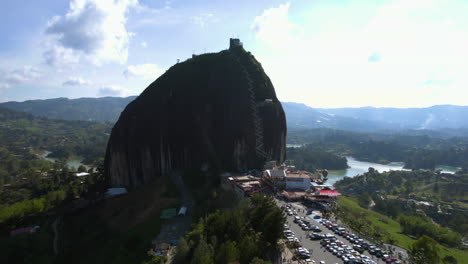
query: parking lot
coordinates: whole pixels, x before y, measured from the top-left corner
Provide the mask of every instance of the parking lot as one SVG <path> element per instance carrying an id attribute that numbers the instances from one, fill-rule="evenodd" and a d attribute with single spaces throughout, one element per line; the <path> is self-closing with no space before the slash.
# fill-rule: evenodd
<path id="1" fill-rule="evenodd" d="M 321 263 L 320 260 L 327 264 L 344 263 L 362 263 L 371 264 L 400 263 L 398 262 L 387 262 L 374 255 L 385 254 L 385 252 L 380 253 L 378 247 L 356 236 L 344 228 L 338 230 L 338 226 L 334 226 L 336 233 L 320 223 L 319 212 L 315 212 L 311 215 L 306 215 L 307 208 L 298 203 L 292 203 L 288 204 L 294 212 L 294 215 L 287 215 L 287 226 L 291 232 L 285 232 L 286 240 L 300 242 L 299 250 L 295 249 L 291 249 L 300 259 L 302 254 L 302 263 Z M 318 236 L 313 241 L 309 235 L 313 233 L 320 234 L 331 238 L 327 250 L 327 245 L 320 245 L 326 241 Z M 280 201 L 277 203 L 281 206 L 286 206 L 287 203 Z M 308 230 L 302 230 L 315 226 L 316 231 Z M 300 218 L 299 224 L 294 219 Z M 362 249 L 355 245 L 363 245 Z M 371 244 L 369 249 L 363 250 Z M 374 254 L 368 253 L 371 249 Z M 315 214 L 317 219 L 312 219 Z M 331 227 L 331 223 L 325 223 Z M 336 234 L 340 232 L 342 236 Z M 358 250 L 363 252 L 359 254 Z M 349 235 L 348 239 L 344 238 Z M 303 225 L 300 225 L 301 221 Z"/>

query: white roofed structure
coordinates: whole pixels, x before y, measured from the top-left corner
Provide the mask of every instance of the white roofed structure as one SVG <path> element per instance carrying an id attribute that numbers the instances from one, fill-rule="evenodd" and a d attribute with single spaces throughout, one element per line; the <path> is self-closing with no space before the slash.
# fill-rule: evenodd
<path id="1" fill-rule="evenodd" d="M 107 192 L 104 194 L 107 196 L 115 196 L 124 194 L 128 193 L 126 188 L 108 188 Z"/>

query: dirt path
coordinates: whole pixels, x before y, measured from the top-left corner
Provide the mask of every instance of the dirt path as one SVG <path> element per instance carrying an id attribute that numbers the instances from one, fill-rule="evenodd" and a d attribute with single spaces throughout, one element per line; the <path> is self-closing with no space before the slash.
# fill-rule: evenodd
<path id="1" fill-rule="evenodd" d="M 184 183 L 184 182 L 182 178 L 182 172 L 172 172 L 170 176 L 171 181 L 176 185 L 176 187 L 181 195 L 181 202 L 182 206 L 185 206 L 189 209 L 186 211 L 190 212 L 190 210 L 194 203 L 192 195 L 190 191 Z"/>
<path id="2" fill-rule="evenodd" d="M 55 219 L 52 225 L 52 227 L 54 232 L 53 247 L 55 256 L 56 254 L 57 256 L 59 252 L 58 247 L 58 238 L 59 234 L 58 229 L 57 227 L 60 221 L 60 218 L 56 218 L 58 219 Z"/>
<path id="3" fill-rule="evenodd" d="M 188 187 L 184 183 L 182 176 L 182 172 L 173 172 L 169 175 L 171 180 L 174 184 L 179 192 L 181 196 L 181 206 L 187 207 L 187 212 L 185 216 L 177 216 L 171 219 L 167 222 L 161 224 L 160 234 L 152 240 L 153 244 L 164 242 L 165 243 L 170 243 L 174 240 L 180 239 L 189 230 L 192 220 L 192 211 L 194 203 L 192 195 Z"/>

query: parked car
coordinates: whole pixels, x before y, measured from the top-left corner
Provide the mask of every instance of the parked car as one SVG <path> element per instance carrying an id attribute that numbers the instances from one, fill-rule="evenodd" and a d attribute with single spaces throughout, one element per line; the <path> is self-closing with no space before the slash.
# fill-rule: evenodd
<path id="1" fill-rule="evenodd" d="M 360 253 L 363 253 L 364 251 L 364 250 L 361 246 L 357 245 L 353 246 L 353 248 L 354 249 Z"/>
<path id="2" fill-rule="evenodd" d="M 311 230 L 315 232 L 322 232 L 322 230 L 317 226 L 311 226 Z"/>
<path id="3" fill-rule="evenodd" d="M 323 237 L 321 234 L 313 233 L 309 235 L 310 239 L 315 240 L 321 240 Z"/>

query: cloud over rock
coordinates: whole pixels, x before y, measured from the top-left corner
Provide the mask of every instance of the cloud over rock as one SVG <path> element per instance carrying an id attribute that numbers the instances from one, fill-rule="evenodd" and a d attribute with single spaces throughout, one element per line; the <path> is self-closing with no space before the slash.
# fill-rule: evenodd
<path id="1" fill-rule="evenodd" d="M 101 64 L 111 62 L 126 63 L 128 56 L 129 41 L 131 34 L 126 30 L 127 15 L 129 8 L 138 4 L 138 0 L 122 0 L 118 1 L 108 0 L 72 0 L 70 4 L 68 12 L 62 16 L 55 16 L 49 22 L 46 33 L 54 37 L 56 45 L 44 54 L 46 58 L 46 62 L 50 64 L 57 60 L 57 56 L 66 55 L 70 58 L 70 50 L 75 54 L 87 56 L 94 64 Z"/>
<path id="2" fill-rule="evenodd" d="M 126 78 L 129 78 L 134 76 L 144 78 L 142 79 L 150 80 L 154 80 L 158 77 L 163 73 L 163 70 L 156 65 L 154 64 L 141 64 L 139 65 L 129 65 L 123 73 Z"/>

